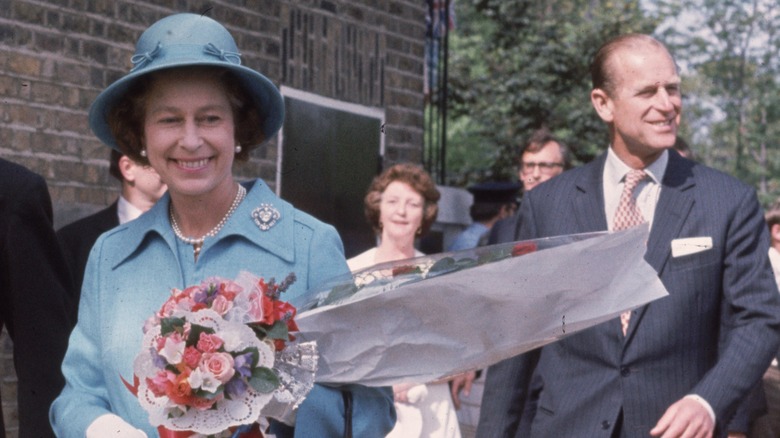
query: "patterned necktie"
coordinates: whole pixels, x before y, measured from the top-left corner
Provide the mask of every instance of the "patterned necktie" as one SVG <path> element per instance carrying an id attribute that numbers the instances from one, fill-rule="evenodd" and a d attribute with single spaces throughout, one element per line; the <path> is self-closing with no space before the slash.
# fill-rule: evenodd
<path id="1" fill-rule="evenodd" d="M 644 170 L 632 169 L 625 177 L 624 187 L 621 196 L 618 207 L 615 214 L 613 225 L 613 231 L 624 230 L 635 226 L 644 223 L 645 220 L 634 199 L 633 193 L 638 184 L 645 179 L 647 175 Z M 631 310 L 622 313 L 620 317 L 622 330 L 625 337 L 631 314 Z"/>

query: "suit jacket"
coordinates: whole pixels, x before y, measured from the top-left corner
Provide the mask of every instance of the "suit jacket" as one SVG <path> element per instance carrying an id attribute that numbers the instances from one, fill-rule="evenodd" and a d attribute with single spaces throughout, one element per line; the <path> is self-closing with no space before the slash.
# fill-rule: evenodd
<path id="1" fill-rule="evenodd" d="M 18 165 L 0 159 L 0 326 L 4 325 L 13 341 L 14 364 L 18 379 L 17 396 L 19 411 L 19 437 L 24 438 L 54 437 L 48 421 L 48 407 L 65 384 L 59 368 L 67 346 L 68 335 L 75 316 L 71 294 L 70 278 L 52 227 L 52 207 L 47 187 L 43 178 Z M 0 437 L 5 437 L 2 416 L 0 411 Z"/>
<path id="2" fill-rule="evenodd" d="M 780 322 L 780 301 L 767 256 L 769 237 L 754 189 L 724 174 L 684 159 L 671 150 L 649 239 L 645 259 L 657 272 L 670 295 L 635 310 L 625 338 L 617 318 L 527 354 L 513 358 L 496 365 L 508 379 L 500 388 L 486 389 L 485 400 L 491 392 L 503 405 L 493 424 L 480 424 L 480 436 L 507 436 L 515 409 L 523 405 L 534 368 L 544 382 L 531 436 L 568 436 L 611 437 L 622 411 L 622 436 L 646 437 L 668 407 L 687 394 L 698 394 L 710 404 L 716 415 L 720 435 L 741 401 L 762 376 L 778 346 Z M 527 193 L 521 206 L 519 239 L 606 230 L 603 193 L 604 155 L 590 163 L 561 175 Z M 674 258 L 671 253 L 672 240 L 691 237 L 712 237 L 712 249 Z M 722 329 L 724 334 L 723 343 L 718 340 Z"/>
<path id="3" fill-rule="evenodd" d="M 119 225 L 118 211 L 118 200 L 108 207 L 95 213 L 68 224 L 56 232 L 59 240 L 74 283 L 77 295 L 80 293 L 88 257 L 91 249 L 98 237 L 105 232 Z"/>
<path id="4" fill-rule="evenodd" d="M 519 221 L 519 213 L 516 213 L 509 217 L 496 222 L 490 231 L 487 243 L 491 245 L 501 243 L 506 243 L 515 241 L 519 231 L 520 222 Z"/>

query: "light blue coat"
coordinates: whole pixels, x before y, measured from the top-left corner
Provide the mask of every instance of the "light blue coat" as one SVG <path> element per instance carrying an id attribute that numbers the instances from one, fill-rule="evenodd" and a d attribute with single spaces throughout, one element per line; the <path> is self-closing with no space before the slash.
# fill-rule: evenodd
<path id="1" fill-rule="evenodd" d="M 148 212 L 137 219 L 103 234 L 96 242 L 89 257 L 80 302 L 77 325 L 72 333 L 62 368 L 67 385 L 51 407 L 50 419 L 58 437 L 84 438 L 86 428 L 99 416 L 113 412 L 152 437 L 157 436 L 156 428 L 149 425 L 148 416 L 122 382 L 121 377 L 131 382 L 133 378 L 133 361 L 140 348 L 144 323 L 170 295 L 171 289 L 194 285 L 211 276 L 234 278 L 243 269 L 268 280 L 273 277 L 280 281 L 293 271 L 298 279 L 282 297 L 288 301 L 327 279 L 348 271 L 341 242 L 335 229 L 298 210 L 278 197 L 260 179 L 247 184 L 248 194 L 216 238 L 207 239 L 195 264 L 192 249 L 174 236 L 168 217 L 170 199 L 167 194 Z M 342 391 L 317 385 L 299 409 L 295 436 L 343 436 L 344 425 Z M 392 428 L 395 418 L 391 391 L 386 388 L 351 387 L 353 391 L 353 430 L 356 436 L 383 436 Z M 262 204 L 269 204 L 281 213 L 278 222 L 265 232 L 252 221 L 251 212 Z"/>

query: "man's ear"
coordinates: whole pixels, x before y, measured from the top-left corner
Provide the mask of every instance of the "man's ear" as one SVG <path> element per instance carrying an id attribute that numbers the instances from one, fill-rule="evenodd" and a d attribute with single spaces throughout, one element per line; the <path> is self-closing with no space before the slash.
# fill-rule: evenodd
<path id="1" fill-rule="evenodd" d="M 135 183 L 135 178 L 134 169 L 136 168 L 136 164 L 130 159 L 125 155 L 120 157 L 118 164 L 118 167 L 125 181 L 131 184 Z"/>
<path id="2" fill-rule="evenodd" d="M 601 119 L 607 123 L 611 123 L 614 118 L 614 110 L 613 101 L 604 89 L 597 88 L 592 90 L 590 95 L 592 104 Z"/>

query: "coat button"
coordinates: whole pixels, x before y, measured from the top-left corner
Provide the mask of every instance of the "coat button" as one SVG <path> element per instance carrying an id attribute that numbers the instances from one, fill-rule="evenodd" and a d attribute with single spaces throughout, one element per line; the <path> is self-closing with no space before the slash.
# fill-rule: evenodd
<path id="1" fill-rule="evenodd" d="M 607 430 L 610 429 L 611 425 L 611 423 L 610 422 L 605 420 L 601 424 L 601 426 L 603 430 Z"/>
<path id="2" fill-rule="evenodd" d="M 620 372 L 623 377 L 628 377 L 631 373 L 630 368 L 628 367 L 621 367 Z"/>

